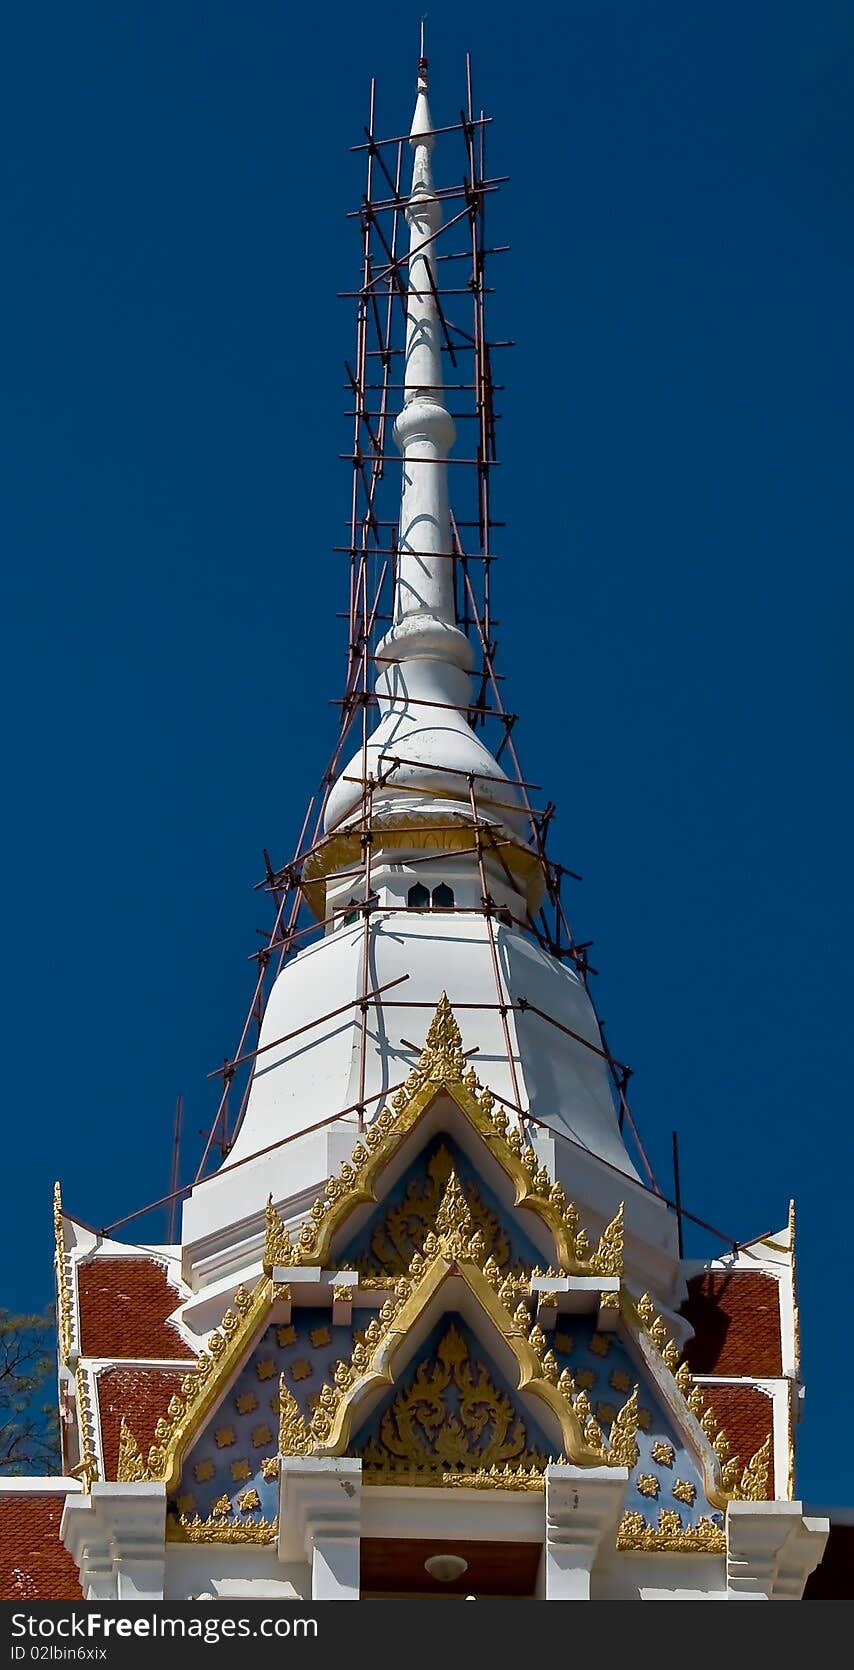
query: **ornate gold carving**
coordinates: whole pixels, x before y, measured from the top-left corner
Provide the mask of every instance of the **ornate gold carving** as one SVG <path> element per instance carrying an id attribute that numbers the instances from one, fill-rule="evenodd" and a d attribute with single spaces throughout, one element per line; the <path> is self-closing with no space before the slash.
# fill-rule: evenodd
<path id="1" fill-rule="evenodd" d="M 756 1502 L 767 1500 L 769 1475 L 771 1460 L 771 1433 L 750 1459 L 744 1469 L 737 1494 L 740 1500 Z"/>
<path id="2" fill-rule="evenodd" d="M 559 1423 L 561 1435 L 558 1450 L 580 1465 L 621 1465 L 624 1427 L 627 1438 L 635 1414 L 632 1406 L 617 1429 L 620 1453 L 613 1453 L 593 1415 L 585 1389 L 577 1389 L 568 1370 L 561 1371 L 541 1329 L 531 1322 L 528 1306 L 520 1301 L 511 1314 L 515 1292 L 493 1260 L 487 1256 L 484 1238 L 474 1222 L 460 1184 L 452 1172 L 436 1216 L 437 1230 L 426 1235 L 423 1253 L 413 1253 L 407 1276 L 401 1277 L 355 1345 L 351 1362 L 335 1364 L 332 1383 L 320 1390 L 308 1422 L 289 1404 L 283 1445 L 301 1447 L 290 1453 L 343 1454 L 360 1407 L 369 1394 L 394 1383 L 392 1364 L 400 1344 L 415 1325 L 451 1273 L 464 1281 L 519 1363 L 519 1386 L 546 1403 Z"/>
<path id="3" fill-rule="evenodd" d="M 703 1456 L 706 1494 L 714 1506 L 724 1508 L 729 1499 L 762 1500 L 766 1498 L 771 1455 L 770 1437 L 744 1468 L 738 1457 L 732 1454 L 732 1446 L 702 1388 L 696 1383 L 686 1362 L 679 1362 L 679 1350 L 648 1294 L 643 1294 L 634 1308 L 638 1326 L 644 1332 L 665 1366 L 670 1372 L 689 1412 L 696 1420 L 709 1444 L 713 1460 L 713 1469 L 708 1469 L 707 1458 Z"/>
<path id="4" fill-rule="evenodd" d="M 271 1521 L 264 1518 L 255 1521 L 225 1522 L 213 1516 L 204 1521 L 197 1515 L 193 1516 L 168 1514 L 166 1520 L 166 1540 L 200 1543 L 213 1542 L 227 1543 L 266 1544 L 276 1542 L 278 1523 L 275 1518 Z"/>
<path id="5" fill-rule="evenodd" d="M 426 1178 L 415 1177 L 410 1181 L 402 1202 L 389 1208 L 381 1223 L 375 1228 L 371 1240 L 371 1251 L 382 1272 L 394 1275 L 406 1274 L 414 1251 L 422 1251 L 427 1234 L 437 1229 L 437 1213 L 453 1168 L 452 1155 L 443 1143 L 428 1162 Z M 510 1261 L 510 1244 L 497 1216 L 482 1201 L 476 1191 L 469 1187 L 465 1194 L 471 1216 L 484 1236 L 488 1254 L 504 1272 Z M 369 1279 L 375 1273 L 366 1257 L 358 1261 L 359 1272 Z"/>
<path id="6" fill-rule="evenodd" d="M 495 1386 L 482 1362 L 470 1363 L 468 1347 L 453 1323 L 437 1346 L 435 1359 L 426 1359 L 418 1365 L 412 1385 L 400 1391 L 382 1417 L 379 1439 L 370 1440 L 363 1453 L 364 1472 L 379 1468 L 388 1475 L 398 1470 L 429 1469 L 433 1474 L 457 1471 L 487 1471 L 497 1468 L 514 1473 L 544 1470 L 548 1457 L 526 1449 L 524 1425 L 506 1394 Z M 456 1411 L 444 1395 L 453 1387 L 458 1395 Z"/>
<path id="7" fill-rule="evenodd" d="M 446 1488 L 450 1487 L 515 1491 L 543 1491 L 545 1487 L 545 1472 L 534 1469 L 528 1472 L 517 1470 L 508 1464 L 503 1468 L 494 1465 L 491 1469 L 439 1471 L 421 1468 L 370 1468 L 365 1471 L 362 1482 L 366 1486 L 393 1485 L 399 1488 L 418 1486 Z"/>
<path id="8" fill-rule="evenodd" d="M 90 1492 L 92 1483 L 99 1479 L 99 1471 L 95 1443 L 92 1404 L 87 1378 L 79 1360 L 75 1372 L 75 1383 L 77 1414 L 80 1449 L 80 1461 L 72 1470 L 73 1476 L 80 1478 L 85 1493 Z"/>
<path id="9" fill-rule="evenodd" d="M 611 1425 L 609 1440 L 612 1455 L 616 1464 L 626 1467 L 630 1470 L 637 1464 L 639 1454 L 636 1438 L 638 1419 L 638 1388 L 636 1384 L 630 1396 L 617 1413 Z"/>
<path id="10" fill-rule="evenodd" d="M 624 1206 L 622 1202 L 614 1218 L 602 1233 L 594 1262 L 598 1273 L 619 1277 L 623 1272 L 624 1234 Z M 600 1295 L 600 1303 L 606 1303 L 606 1295 Z"/>
<path id="11" fill-rule="evenodd" d="M 257 1510 L 260 1506 L 260 1498 L 256 1489 L 251 1488 L 239 1493 L 237 1497 L 237 1505 L 240 1512 L 247 1513 Z"/>
<path id="12" fill-rule="evenodd" d="M 54 1221 L 58 1306 L 58 1338 L 61 1361 L 64 1365 L 68 1364 L 72 1346 L 72 1305 L 69 1260 L 65 1245 L 64 1218 L 62 1206 L 60 1183 L 56 1181 L 54 1187 L 53 1214 Z"/>
<path id="13" fill-rule="evenodd" d="M 279 1457 L 277 1455 L 263 1458 L 261 1463 L 261 1467 L 263 1476 L 266 1480 L 274 1479 L 278 1476 L 279 1468 Z"/>
<path id="14" fill-rule="evenodd" d="M 296 1250 L 292 1244 L 290 1234 L 273 1203 L 272 1194 L 269 1194 L 265 1212 L 266 1227 L 263 1260 L 263 1268 L 266 1274 L 271 1275 L 274 1268 L 286 1267 L 297 1262 Z"/>
<path id="15" fill-rule="evenodd" d="M 444 992 L 431 1022 L 424 1051 L 404 1084 L 370 1124 L 363 1142 L 357 1143 L 351 1156 L 327 1182 L 292 1244 L 270 1202 L 268 1206 L 266 1265 L 272 1268 L 273 1251 L 292 1264 L 326 1264 L 337 1231 L 356 1207 L 375 1203 L 374 1181 L 432 1103 L 440 1084 L 476 1131 L 516 1188 L 516 1205 L 534 1211 L 549 1228 L 554 1238 L 560 1270 L 575 1274 L 621 1274 L 622 1264 L 622 1206 L 604 1231 L 594 1253 L 573 1204 L 568 1201 L 560 1183 L 552 1183 L 545 1168 L 538 1165 L 535 1152 L 515 1128 L 508 1133 L 508 1114 L 496 1106 L 494 1095 L 480 1086 L 474 1069 L 466 1064 L 460 1031 Z"/>
<path id="16" fill-rule="evenodd" d="M 168 1490 L 177 1487 L 182 1457 L 191 1434 L 207 1417 L 215 1405 L 222 1385 L 226 1383 L 243 1357 L 271 1303 L 271 1282 L 263 1277 L 251 1296 L 241 1284 L 217 1329 L 209 1336 L 207 1347 L 190 1367 L 182 1380 L 180 1392 L 170 1398 L 165 1416 L 157 1420 L 143 1478 L 165 1482 Z"/>
<path id="17" fill-rule="evenodd" d="M 696 1499 L 696 1487 L 693 1482 L 687 1481 L 677 1478 L 672 1484 L 672 1494 L 675 1499 L 688 1506 L 693 1506 Z"/>
<path id="18" fill-rule="evenodd" d="M 638 1474 L 636 1481 L 636 1486 L 640 1494 L 646 1497 L 657 1497 L 660 1489 L 660 1481 L 656 1475 L 646 1474 Z"/>
<path id="19" fill-rule="evenodd" d="M 142 1482 L 147 1478 L 145 1463 L 136 1440 L 123 1415 L 120 1425 L 120 1437 L 117 1470 L 117 1478 L 119 1482 Z"/>
<path id="20" fill-rule="evenodd" d="M 279 1455 L 300 1455 L 305 1456 L 313 1454 L 315 1449 L 315 1440 L 304 1419 L 297 1403 L 287 1386 L 284 1374 L 281 1374 L 279 1385 Z"/>
<path id="21" fill-rule="evenodd" d="M 707 1517 L 700 1518 L 696 1524 L 683 1527 L 679 1512 L 661 1508 L 657 1527 L 649 1526 L 640 1512 L 626 1511 L 618 1530 L 617 1547 L 620 1551 L 650 1551 L 724 1554 L 726 1547 L 725 1530 Z"/>
<path id="22" fill-rule="evenodd" d="M 673 1466 L 675 1455 L 673 1446 L 668 1442 L 661 1440 L 657 1440 L 651 1446 L 650 1450 L 651 1458 L 658 1464 L 669 1468 Z"/>
<path id="23" fill-rule="evenodd" d="M 419 1063 L 419 1070 L 432 1081 L 442 1083 L 451 1080 L 462 1080 L 467 1064 L 463 1050 L 460 1030 L 446 994 L 443 991 L 428 1030 L 425 1049 Z"/>

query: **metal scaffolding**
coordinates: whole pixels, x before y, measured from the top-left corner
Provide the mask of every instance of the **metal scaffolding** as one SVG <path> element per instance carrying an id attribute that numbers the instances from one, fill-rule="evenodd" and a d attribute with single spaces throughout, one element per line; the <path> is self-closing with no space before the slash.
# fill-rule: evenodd
<path id="1" fill-rule="evenodd" d="M 309 1130 L 351 1117 L 362 1130 L 372 1102 L 398 1088 L 393 1084 L 374 1097 L 366 1094 L 368 1015 L 383 1007 L 419 1007 L 397 991 L 407 976 L 378 987 L 371 984 L 369 948 L 372 923 L 394 907 L 381 904 L 372 886 L 373 798 L 407 760 L 383 757 L 379 776 L 369 775 L 368 756 L 376 641 L 390 622 L 397 560 L 401 459 L 391 444 L 391 425 L 405 388 L 402 372 L 407 310 L 405 214 L 408 199 L 400 184 L 410 134 L 381 138 L 376 131 L 376 87 L 372 81 L 364 139 L 351 150 L 365 162 L 362 202 L 350 212 L 361 237 L 360 286 L 343 294 L 356 303 L 355 355 L 344 367 L 353 425 L 351 451 L 342 455 L 352 467 L 348 542 L 332 548 L 347 561 L 349 575 L 347 656 L 338 735 L 319 785 L 309 802 L 292 857 L 277 864 L 264 852 L 264 874 L 256 885 L 273 903 L 273 924 L 252 957 L 256 967 L 251 997 L 235 1048 L 208 1077 L 220 1081 L 220 1094 L 193 1182 L 208 1174 L 214 1157 L 223 1171 L 246 1110 L 257 1056 L 352 1009 L 359 1016 L 359 1095 L 350 1107 L 326 1112 Z M 509 246 L 489 243 L 486 205 L 504 181 L 487 170 L 487 135 L 492 118 L 474 104 L 471 58 L 466 58 L 464 103 L 457 121 L 431 131 L 442 139 L 447 179 L 455 173 L 450 144 L 456 143 L 461 183 L 435 190 L 448 216 L 434 235 L 430 279 L 440 324 L 451 416 L 462 429 L 461 456 L 446 460 L 454 469 L 451 549 L 440 555 L 453 564 L 456 616 L 475 653 L 468 721 L 480 733 L 522 801 L 531 851 L 541 866 L 546 888 L 541 909 L 527 915 L 526 930 L 550 956 L 572 965 L 591 998 L 589 944 L 575 941 L 564 902 L 565 882 L 582 878 L 552 857 L 549 840 L 555 805 L 535 806 L 516 746 L 517 714 L 505 708 L 496 661 L 498 645 L 492 599 L 493 535 L 505 525 L 493 517 L 493 475 L 498 465 L 495 354 L 513 344 L 491 338 L 486 314 L 491 261 Z M 261 1026 L 269 989 L 285 961 L 332 924 L 312 911 L 306 893 L 307 867 L 322 847 L 324 810 L 348 748 L 354 752 L 361 743 L 360 812 L 347 828 L 357 835 L 361 856 L 350 872 L 360 897 L 347 908 L 362 917 L 361 990 L 351 1003 L 260 1047 Z M 612 1054 L 597 1014 L 601 1045 L 594 1044 L 524 999 L 509 999 L 496 948 L 495 918 L 501 913 L 489 891 L 487 857 L 512 881 L 502 848 L 508 846 L 478 806 L 476 780 L 469 776 L 460 786 L 459 822 L 471 830 L 471 844 L 460 849 L 476 859 L 495 991 L 494 1003 L 472 1006 L 497 1011 L 501 1019 L 513 1099 L 499 1098 L 524 1127 L 540 1124 L 523 1105 L 507 1016 L 528 1010 L 603 1059 L 610 1072 L 619 1126 L 630 1138 L 650 1189 L 663 1200 L 627 1102 L 631 1068 Z M 174 1168 L 172 1193 L 118 1221 L 124 1224 L 187 1193 Z M 693 1219 L 731 1246 L 731 1238 Z M 430 852 L 408 864 L 435 860 Z M 692 1218 L 677 1200 L 678 1216 Z"/>

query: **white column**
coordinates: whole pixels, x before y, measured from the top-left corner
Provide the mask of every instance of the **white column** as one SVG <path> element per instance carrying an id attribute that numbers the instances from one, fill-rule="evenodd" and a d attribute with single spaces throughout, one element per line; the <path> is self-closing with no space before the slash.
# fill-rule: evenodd
<path id="1" fill-rule="evenodd" d="M 545 1500 L 546 1526 L 544 1555 L 546 1600 L 588 1600 L 590 1596 L 590 1577 L 601 1547 L 613 1548 L 628 1481 L 628 1470 L 624 1468 L 580 1468 L 566 1463 L 547 1466 Z"/>
<path id="2" fill-rule="evenodd" d="M 85 1600 L 163 1599 L 165 1564 L 165 1487 L 161 1484 L 93 1483 L 91 1493 L 67 1497 L 61 1523 L 61 1538 L 77 1564 Z"/>
<path id="3" fill-rule="evenodd" d="M 361 1460 L 349 1458 L 318 1458 L 282 1457 L 280 1463 L 279 1559 L 283 1562 L 308 1560 L 311 1571 L 311 1598 L 318 1600 L 359 1600 L 360 1588 Z"/>
<path id="4" fill-rule="evenodd" d="M 730 1502 L 727 1511 L 727 1598 L 737 1600 L 770 1600 L 801 1599 L 808 1576 L 821 1559 L 830 1529 L 829 1519 L 804 1517 L 802 1502 Z"/>

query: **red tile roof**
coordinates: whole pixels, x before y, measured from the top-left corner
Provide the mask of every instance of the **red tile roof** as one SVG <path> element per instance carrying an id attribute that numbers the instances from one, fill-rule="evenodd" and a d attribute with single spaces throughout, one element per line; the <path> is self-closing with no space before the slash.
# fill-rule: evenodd
<path id="1" fill-rule="evenodd" d="M 154 1437 L 154 1428 L 158 1418 L 165 1415 L 171 1395 L 179 1393 L 184 1371 L 135 1367 L 103 1369 L 97 1376 L 97 1383 L 106 1480 L 116 1480 L 117 1473 L 121 1419 L 123 1414 L 145 1459 Z"/>
<path id="2" fill-rule="evenodd" d="M 694 1337 L 686 1346 L 685 1357 L 693 1373 L 771 1378 L 782 1374 L 779 1284 L 773 1276 L 752 1272 L 704 1272 L 688 1282 L 689 1296 L 682 1308 L 682 1315 L 689 1320 L 695 1331 Z"/>
<path id="3" fill-rule="evenodd" d="M 769 1469 L 767 1496 L 772 1499 L 775 1494 L 775 1485 L 773 1459 L 773 1405 L 770 1397 L 757 1388 L 747 1385 L 707 1383 L 702 1388 L 732 1446 L 732 1451 L 745 1466 L 768 1436 L 772 1434 L 772 1463 Z M 777 1481 L 782 1493 L 786 1481 Z"/>
<path id="4" fill-rule="evenodd" d="M 65 1499 L 63 1494 L 42 1495 L 27 1491 L 0 1495 L 0 1598 L 7 1600 L 80 1600 L 82 1596 L 77 1569 L 72 1556 L 60 1541 L 59 1530 Z"/>
<path id="5" fill-rule="evenodd" d="M 192 1359 L 193 1354 L 175 1326 L 167 1320 L 180 1302 L 180 1296 L 168 1280 L 164 1263 L 151 1257 L 105 1257 L 94 1258 L 78 1266 L 77 1277 L 81 1327 L 81 1351 L 83 1355 L 106 1358 L 169 1358 Z"/>

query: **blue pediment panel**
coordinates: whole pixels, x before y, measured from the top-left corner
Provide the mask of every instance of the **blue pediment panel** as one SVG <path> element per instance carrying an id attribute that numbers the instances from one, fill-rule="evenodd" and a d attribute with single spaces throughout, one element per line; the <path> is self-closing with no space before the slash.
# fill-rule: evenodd
<path id="1" fill-rule="evenodd" d="M 625 1508 L 654 1520 L 662 1508 L 680 1513 L 682 1527 L 694 1526 L 701 1518 L 723 1525 L 723 1515 L 707 1501 L 700 1463 L 675 1425 L 645 1367 L 635 1357 L 621 1332 L 598 1333 L 593 1316 L 564 1314 L 549 1341 L 561 1371 L 568 1367 L 577 1389 L 586 1391 L 592 1412 L 607 1440 L 615 1414 L 636 1384 L 639 1389 L 637 1439 L 638 1459 L 630 1473 Z"/>
<path id="2" fill-rule="evenodd" d="M 468 1474 L 506 1470 L 540 1476 L 549 1460 L 557 1459 L 554 1444 L 536 1418 L 531 1402 L 510 1384 L 468 1322 L 456 1312 L 443 1313 L 388 1392 L 353 1437 L 349 1452 L 362 1458 L 365 1482 L 381 1478 L 386 1482 L 437 1484 L 465 1481 Z"/>
<path id="3" fill-rule="evenodd" d="M 331 1382 L 335 1362 L 352 1358 L 356 1336 L 367 1327 L 375 1311 L 354 1308 L 350 1325 L 334 1325 L 329 1306 L 294 1307 L 288 1323 L 271 1322 L 260 1335 L 233 1383 L 198 1434 L 183 1463 L 180 1481 L 168 1504 L 169 1514 L 220 1524 L 224 1531 L 230 1526 L 245 1526 L 275 1519 L 278 1509 L 279 1388 L 281 1375 L 307 1421 L 312 1415 L 324 1383 Z"/>
<path id="4" fill-rule="evenodd" d="M 425 1237 L 435 1225 L 436 1215 L 452 1170 L 456 1173 L 476 1226 L 483 1233 L 488 1251 L 504 1274 L 528 1272 L 549 1262 L 523 1229 L 519 1213 L 501 1203 L 452 1136 L 442 1133 L 431 1138 L 351 1239 L 342 1245 L 335 1256 L 340 1268 L 355 1269 L 365 1278 L 370 1274 L 393 1276 L 406 1274 L 413 1254 L 422 1251 Z"/>

